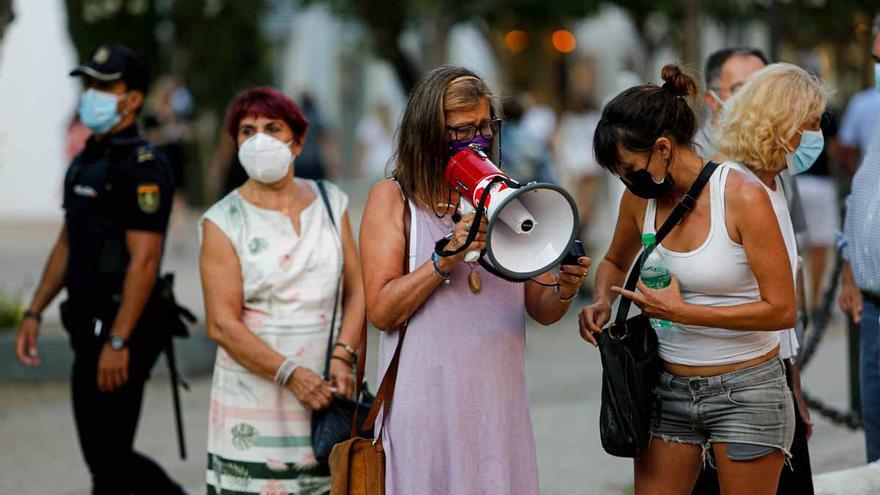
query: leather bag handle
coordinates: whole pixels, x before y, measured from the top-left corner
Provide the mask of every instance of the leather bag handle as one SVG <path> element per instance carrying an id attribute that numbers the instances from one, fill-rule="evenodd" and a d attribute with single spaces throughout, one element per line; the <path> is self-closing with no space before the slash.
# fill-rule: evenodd
<path id="1" fill-rule="evenodd" d="M 382 422 L 383 427 L 390 411 L 395 388 L 401 349 L 405 338 L 407 327 L 406 321 L 398 328 L 399 336 L 395 351 L 383 377 L 382 381 L 377 391 L 375 400 L 364 423 L 364 429 L 369 430 L 373 428 L 380 409 L 384 406 Z M 410 273 L 409 259 L 412 213 L 408 199 L 404 196 L 403 221 L 404 225 L 405 251 L 403 259 L 403 275 Z M 381 444 L 381 437 L 378 436 L 376 441 Z"/>

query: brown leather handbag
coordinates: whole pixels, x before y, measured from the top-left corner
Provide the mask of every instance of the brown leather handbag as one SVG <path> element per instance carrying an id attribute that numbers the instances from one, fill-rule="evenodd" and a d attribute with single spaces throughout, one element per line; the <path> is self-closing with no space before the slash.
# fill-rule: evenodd
<path id="1" fill-rule="evenodd" d="M 329 464 L 331 476 L 331 495 L 385 495 L 385 456 L 381 438 L 385 420 L 390 412 L 396 382 L 400 353 L 406 332 L 406 322 L 398 329 L 399 337 L 395 351 L 376 394 L 375 400 L 363 425 L 363 430 L 373 430 L 380 409 L 384 406 L 382 422 L 376 432 L 376 440 L 358 436 L 357 417 L 353 420 L 351 438 L 334 446 L 329 457 Z M 367 328 L 364 324 L 361 334 L 356 384 L 358 398 L 363 390 L 364 370 L 367 346 Z M 408 201 L 404 199 L 404 228 L 405 238 L 404 275 L 409 273 L 409 244 L 411 215 Z"/>

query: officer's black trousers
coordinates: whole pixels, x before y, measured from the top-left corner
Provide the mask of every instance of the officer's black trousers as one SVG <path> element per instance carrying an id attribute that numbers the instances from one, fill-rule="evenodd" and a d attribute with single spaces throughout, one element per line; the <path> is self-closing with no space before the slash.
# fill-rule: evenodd
<path id="1" fill-rule="evenodd" d="M 149 371 L 161 351 L 160 345 L 153 345 L 148 348 L 133 348 L 130 352 L 130 377 L 128 382 L 120 388 L 108 393 L 99 391 L 97 385 L 97 365 L 102 343 L 79 334 L 74 337 L 80 344 L 75 346 L 75 358 L 72 376 L 72 391 L 74 415 L 83 455 L 92 475 L 93 495 L 164 494 L 175 494 L 184 493 L 155 462 L 132 449 L 140 412 L 145 383 L 149 375 Z M 75 330 L 88 332 L 89 328 L 79 328 Z"/>

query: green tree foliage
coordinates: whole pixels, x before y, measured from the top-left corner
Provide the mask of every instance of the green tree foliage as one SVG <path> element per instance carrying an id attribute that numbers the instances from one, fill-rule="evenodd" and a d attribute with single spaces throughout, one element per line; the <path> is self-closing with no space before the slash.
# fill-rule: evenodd
<path id="1" fill-rule="evenodd" d="M 137 1 L 133 2 L 117 1 L 106 2 L 95 0 L 66 0 L 68 25 L 72 40 L 75 46 L 79 60 L 86 60 L 90 52 L 102 43 L 111 42 L 124 44 L 141 55 L 147 63 L 150 73 L 154 76 L 163 69 L 157 62 L 159 47 L 154 35 L 157 19 L 155 1 Z"/>
<path id="2" fill-rule="evenodd" d="M 12 7 L 12 0 L 0 0 L 0 41 L 2 41 L 5 31 L 8 26 L 14 19 L 14 13 Z"/>
<path id="3" fill-rule="evenodd" d="M 153 77 L 166 74 L 172 74 L 184 80 L 191 89 L 199 108 L 220 114 L 237 91 L 251 85 L 270 83 L 271 79 L 265 56 L 267 50 L 259 32 L 263 5 L 261 1 L 199 0 L 66 0 L 69 30 L 80 60 L 84 60 L 95 47 L 106 42 L 118 42 L 130 47 L 144 58 Z"/>
<path id="4" fill-rule="evenodd" d="M 330 5 L 336 13 L 358 21 L 366 28 L 375 54 L 389 62 L 395 70 L 399 80 L 406 90 L 411 89 L 425 70 L 436 63 L 436 58 L 425 52 L 418 60 L 405 52 L 401 46 L 401 39 L 407 28 L 418 27 L 421 34 L 434 33 L 433 40 L 428 40 L 433 46 L 426 51 L 442 52 L 445 48 L 445 36 L 448 30 L 459 22 L 476 20 L 493 46 L 497 47 L 498 40 L 506 30 L 517 28 L 538 32 L 561 27 L 567 22 L 579 19 L 595 11 L 599 0 L 558 0 L 550 2 L 539 0 L 488 0 L 484 1 L 448 0 L 308 0 L 308 4 L 322 3 Z"/>

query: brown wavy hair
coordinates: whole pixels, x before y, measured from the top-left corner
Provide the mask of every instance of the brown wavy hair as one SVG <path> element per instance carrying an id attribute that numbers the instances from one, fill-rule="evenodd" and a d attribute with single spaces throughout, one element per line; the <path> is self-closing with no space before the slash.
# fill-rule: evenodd
<path id="1" fill-rule="evenodd" d="M 449 196 L 449 187 L 443 177 L 448 158 L 449 142 L 446 129 L 446 112 L 473 109 L 485 98 L 489 99 L 491 118 L 501 118 L 501 104 L 484 81 L 475 73 L 466 68 L 455 66 L 441 66 L 434 69 L 418 82 L 408 100 L 397 134 L 397 142 L 392 177 L 397 180 L 406 196 L 421 205 L 433 208 L 439 203 L 446 203 Z M 493 143 L 493 156 L 497 156 L 499 136 L 495 136 Z"/>

